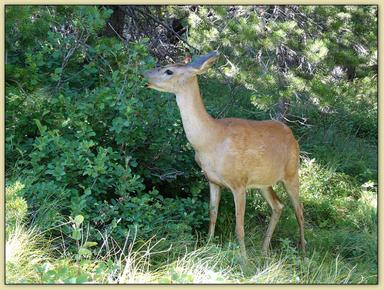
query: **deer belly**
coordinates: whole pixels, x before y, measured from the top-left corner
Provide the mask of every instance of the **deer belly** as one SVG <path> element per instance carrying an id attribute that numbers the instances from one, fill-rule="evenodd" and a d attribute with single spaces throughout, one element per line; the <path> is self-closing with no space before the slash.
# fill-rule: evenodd
<path id="1" fill-rule="evenodd" d="M 276 184 L 282 178 L 284 167 L 280 165 L 283 158 L 278 154 L 269 154 L 264 146 L 261 146 L 250 148 L 243 150 L 235 150 L 233 147 L 232 150 L 227 152 L 218 164 L 218 168 L 220 168 L 220 174 L 225 183 L 230 184 L 233 186 L 246 187 L 262 187 Z"/>
<path id="2" fill-rule="evenodd" d="M 232 151 L 230 153 L 226 152 L 226 154 L 217 154 L 217 156 L 198 154 L 195 157 L 197 162 L 210 182 L 230 188 L 240 188 L 238 187 L 254 188 L 274 185 L 280 180 L 282 179 L 284 167 L 275 165 L 282 156 L 265 156 L 262 148 L 258 150 L 245 150 L 241 153 Z"/>

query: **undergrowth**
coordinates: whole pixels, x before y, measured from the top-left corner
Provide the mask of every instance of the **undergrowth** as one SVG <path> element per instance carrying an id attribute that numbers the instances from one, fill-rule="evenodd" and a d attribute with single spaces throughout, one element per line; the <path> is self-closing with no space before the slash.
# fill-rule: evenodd
<path id="1" fill-rule="evenodd" d="M 272 250 L 269 255 L 263 255 L 260 250 L 263 236 L 269 218 L 270 210 L 257 190 L 249 192 L 246 214 L 246 243 L 249 259 L 245 266 L 239 262 L 239 250 L 234 233 L 234 215 L 231 198 L 228 193 L 224 193 L 218 220 L 216 237 L 208 243 L 203 236 L 195 236 L 195 242 L 179 240 L 169 237 L 153 237 L 147 240 L 138 239 L 137 229 L 128 233 L 123 244 L 119 243 L 108 233 L 100 233 L 103 242 L 95 243 L 86 231 L 89 223 L 82 216 L 70 217 L 63 223 L 54 227 L 61 232 L 61 238 L 53 238 L 46 234 L 48 230 L 40 231 L 37 222 L 28 225 L 25 199 L 18 194 L 24 189 L 21 181 L 9 183 L 6 189 L 7 197 L 7 230 L 6 250 L 7 283 L 99 283 L 140 284 L 144 283 L 185 284 L 235 283 L 258 284 L 353 284 L 357 283 L 372 284 L 377 283 L 377 229 L 376 188 L 373 183 L 360 184 L 345 175 L 322 167 L 315 160 L 303 159 L 301 169 L 301 184 L 302 200 L 305 206 L 307 253 L 304 257 L 296 248 L 296 241 L 298 232 L 293 210 L 281 185 L 276 188 L 286 206 L 276 229 L 272 243 Z M 69 224 L 72 228 L 72 232 L 68 234 L 60 229 Z M 353 196 L 347 193 L 353 191 Z"/>

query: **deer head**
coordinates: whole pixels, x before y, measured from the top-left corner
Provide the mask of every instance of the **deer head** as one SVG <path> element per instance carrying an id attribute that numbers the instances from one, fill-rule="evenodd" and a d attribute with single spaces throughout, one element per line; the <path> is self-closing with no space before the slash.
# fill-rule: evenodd
<path id="1" fill-rule="evenodd" d="M 218 58 L 219 54 L 217 51 L 213 51 L 205 55 L 199 57 L 192 62 L 187 64 L 177 63 L 179 64 L 172 64 L 162 67 L 153 69 L 145 72 L 144 76 L 148 81 L 147 87 L 158 90 L 159 91 L 168 92 L 176 94 L 185 88 L 186 84 L 191 81 L 196 77 L 196 75 L 204 73 L 214 62 Z"/>

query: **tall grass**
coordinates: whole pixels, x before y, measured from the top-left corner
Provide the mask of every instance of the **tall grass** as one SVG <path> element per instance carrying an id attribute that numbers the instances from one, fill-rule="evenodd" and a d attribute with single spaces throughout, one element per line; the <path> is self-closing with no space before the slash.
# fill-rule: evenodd
<path id="1" fill-rule="evenodd" d="M 303 158 L 301 165 L 301 197 L 304 204 L 306 236 L 308 244 L 306 256 L 302 256 L 296 247 L 295 242 L 298 236 L 297 226 L 293 210 L 287 195 L 281 185 L 275 188 L 286 206 L 276 229 L 272 242 L 272 252 L 268 255 L 264 255 L 260 252 L 263 235 L 268 224 L 270 209 L 257 191 L 249 192 L 246 214 L 246 243 L 249 259 L 245 266 L 239 262 L 239 250 L 234 232 L 235 225 L 232 195 L 224 193 L 220 207 L 216 237 L 207 244 L 204 236 L 197 236 L 195 240 L 187 243 L 165 237 L 155 237 L 145 241 L 136 239 L 135 233 L 129 233 L 122 245 L 114 240 L 112 234 L 100 234 L 103 240 L 86 255 L 81 253 L 81 245 L 61 230 L 56 218 L 51 226 L 55 233 L 62 232 L 58 237 L 47 235 L 50 231 L 46 224 L 39 226 L 40 219 L 28 219 L 27 213 L 31 216 L 38 216 L 29 210 L 22 194 L 24 184 L 20 181 L 8 183 L 6 190 L 7 205 L 6 258 L 6 283 L 77 283 L 132 284 L 160 283 L 165 284 L 221 284 L 230 283 L 263 284 L 377 284 L 377 196 L 376 185 L 372 182 L 361 183 L 345 174 L 320 165 L 316 160 Z M 87 241 L 87 231 L 83 230 L 81 241 Z"/>
<path id="2" fill-rule="evenodd" d="M 327 252 L 323 253 L 313 251 L 308 257 L 303 257 L 292 247 L 287 244 L 277 251 L 268 256 L 250 256 L 247 265 L 243 268 L 235 261 L 238 251 L 229 249 L 225 250 L 225 245 L 207 244 L 181 253 L 175 261 L 171 257 L 171 248 L 166 251 L 157 251 L 156 247 L 161 243 L 169 243 L 165 239 L 152 243 L 148 241 L 138 247 L 132 242 L 127 248 L 113 254 L 109 254 L 96 260 L 83 260 L 80 267 L 74 259 L 52 259 L 46 252 L 46 248 L 36 247 L 39 236 L 33 231 L 26 231 L 19 227 L 7 242 L 7 255 L 6 259 L 7 271 L 7 283 L 87 283 L 130 284 L 162 283 L 167 284 L 218 284 L 231 283 L 262 284 L 342 284 L 367 282 L 361 276 L 359 281 L 354 281 L 356 266 L 349 263 L 339 255 L 335 256 Z M 160 255 L 164 255 L 170 258 L 167 263 L 159 267 L 152 267 L 153 261 Z M 70 272 L 74 278 L 79 273 L 83 276 L 83 280 L 71 279 Z"/>
<path id="3" fill-rule="evenodd" d="M 6 249 L 6 283 L 39 283 L 40 276 L 36 270 L 38 266 L 40 266 L 50 261 L 49 248 L 50 248 L 48 243 L 43 241 L 42 236 L 33 228 L 26 229 L 23 225 L 18 224 L 9 235 L 7 238 L 5 247 Z"/>

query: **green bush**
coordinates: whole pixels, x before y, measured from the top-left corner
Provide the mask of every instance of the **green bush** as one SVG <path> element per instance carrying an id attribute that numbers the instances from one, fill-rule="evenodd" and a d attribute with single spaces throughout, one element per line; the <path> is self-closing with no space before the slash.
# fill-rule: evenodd
<path id="1" fill-rule="evenodd" d="M 36 7 L 20 7 L 12 6 L 7 8 L 7 24 L 14 23 L 16 27 L 8 29 L 7 43 L 10 57 L 7 66 L 7 143 L 6 150 L 8 173 L 22 169 L 22 177 L 28 180 L 24 195 L 34 216 L 42 228 L 49 229 L 63 222 L 66 216 L 83 215 L 90 224 L 90 233 L 100 240 L 99 232 L 110 231 L 118 241 L 123 242 L 128 232 L 136 226 L 140 238 L 147 239 L 153 236 L 191 237 L 207 218 L 207 204 L 198 196 L 205 185 L 195 177 L 200 173 L 195 168 L 192 151 L 183 134 L 181 122 L 175 121 L 176 107 L 168 105 L 169 99 L 165 96 L 160 97 L 146 88 L 140 76 L 144 70 L 154 66 L 155 61 L 148 53 L 145 40 L 123 44 L 119 39 L 100 36 L 111 11 L 106 9 L 88 6 Z M 47 35 L 34 33 L 33 24 L 22 25 L 19 18 L 30 21 L 31 14 L 42 22 L 42 28 L 47 29 Z M 36 38 L 23 37 L 24 33 L 35 34 Z M 64 231 L 67 235 L 71 229 L 67 227 Z M 157 187 L 164 189 L 161 195 Z M 191 181 L 182 186 L 187 178 Z M 16 38 L 15 45 L 9 42 Z M 182 190 L 189 195 L 186 199 Z M 15 12 L 22 10 L 20 16 Z M 180 176 L 176 182 L 170 182 Z"/>
<path id="2" fill-rule="evenodd" d="M 348 227 L 349 229 L 374 231 L 376 220 L 376 197 L 375 186 L 369 183 L 361 185 L 350 176 L 329 169 L 323 168 L 313 160 L 304 159 L 302 163 L 301 172 L 301 191 L 303 202 L 305 205 L 305 215 L 308 221 L 314 226 L 325 228 Z"/>

